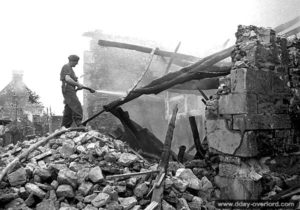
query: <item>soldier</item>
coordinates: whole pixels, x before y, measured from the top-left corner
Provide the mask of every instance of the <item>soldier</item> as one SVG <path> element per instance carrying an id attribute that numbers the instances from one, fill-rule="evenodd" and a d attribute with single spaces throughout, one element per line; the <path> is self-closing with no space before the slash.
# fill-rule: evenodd
<path id="1" fill-rule="evenodd" d="M 73 121 L 74 121 L 77 126 L 80 126 L 83 117 L 83 113 L 82 106 L 76 94 L 76 90 L 81 90 L 84 86 L 78 82 L 78 77 L 76 77 L 75 72 L 74 74 L 73 67 L 74 67 L 78 64 L 79 58 L 77 55 L 70 55 L 68 58 L 69 62 L 63 66 L 60 75 L 60 79 L 62 82 L 62 93 L 64 98 L 64 102 L 65 106 L 64 109 L 62 122 L 62 126 L 68 128 L 72 125 Z"/>

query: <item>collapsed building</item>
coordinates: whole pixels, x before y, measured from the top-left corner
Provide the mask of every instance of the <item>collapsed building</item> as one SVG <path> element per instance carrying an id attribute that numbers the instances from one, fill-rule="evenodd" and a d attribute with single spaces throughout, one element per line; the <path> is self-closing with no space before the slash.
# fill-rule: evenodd
<path id="1" fill-rule="evenodd" d="M 79 131 L 63 130 L 45 138 L 26 141 L 17 145 L 4 148 L 1 160 L 2 173 L 0 173 L 1 194 L 0 199 L 3 208 L 42 209 L 198 209 L 215 209 L 219 200 L 274 200 L 293 201 L 289 207 L 294 208 L 299 200 L 300 179 L 299 174 L 299 111 L 299 60 L 300 40 L 296 38 L 290 39 L 276 35 L 275 30 L 249 26 L 238 26 L 236 45 L 173 72 L 168 73 L 142 87 L 129 92 L 126 97 L 120 99 L 108 98 L 105 94 L 101 98 L 103 104 L 95 99 L 85 98 L 87 106 L 85 113 L 89 118 L 85 123 L 99 115 L 103 119 L 95 125 L 104 126 L 103 120 L 109 119 L 112 137 L 115 129 L 112 116 L 108 116 L 108 111 L 120 119 L 125 131 L 121 132 L 123 136 L 131 132 L 127 137 L 128 143 L 107 136 L 95 131 L 77 130 Z M 180 146 L 189 146 L 194 142 L 197 153 L 195 158 L 179 149 L 178 157 L 170 150 L 172 139 L 178 109 L 178 103 L 168 103 L 168 119 L 165 110 L 154 112 L 165 122 L 170 121 L 169 126 L 165 123 L 166 138 L 151 136 L 151 132 L 141 132 L 146 125 L 140 126 L 142 119 L 130 119 L 131 111 L 127 112 L 117 108 L 121 105 L 127 110 L 138 105 L 130 106 L 128 102 L 145 94 L 157 94 L 167 89 L 197 91 L 199 105 L 205 107 L 201 113 L 203 124 L 191 123 L 192 130 L 189 141 L 177 141 L 176 149 Z M 162 158 L 157 160 L 141 156 L 137 149 L 146 150 Z M 148 98 L 143 99 L 143 104 L 151 106 L 167 102 L 159 97 L 153 102 Z M 232 61 L 231 66 L 215 64 L 229 56 Z M 90 55 L 86 68 L 97 68 L 97 64 Z M 111 54 L 105 48 L 98 59 L 109 58 Z M 150 150 L 141 136 L 147 138 L 155 150 Z M 103 105 L 106 113 L 93 108 L 97 102 L 100 109 Z M 96 84 L 86 83 L 97 89 L 104 89 Z M 184 126 L 188 127 L 194 118 L 189 118 Z M 211 92 L 200 92 L 207 89 L 216 89 Z M 98 68 L 108 71 L 108 66 Z M 196 132 L 201 125 L 204 130 Z M 92 74 L 91 78 L 100 78 Z"/>
<path id="2" fill-rule="evenodd" d="M 96 31 L 87 33 L 84 35 L 92 38 L 90 42 L 90 49 L 85 51 L 84 64 L 84 83 L 98 90 L 102 90 L 102 93 L 94 94 L 84 93 L 84 106 L 85 116 L 91 116 L 105 105 L 115 100 L 132 87 L 135 82 L 142 74 L 141 70 L 148 66 L 148 70 L 138 85 L 143 86 L 160 77 L 169 72 L 173 72 L 177 71 L 183 66 L 189 65 L 199 59 L 197 57 L 179 54 L 181 58 L 175 58 L 167 73 L 166 69 L 173 53 L 171 53 L 161 56 L 161 50 L 155 49 L 160 45 L 149 41 L 148 42 L 126 37 L 113 36 Z M 177 116 L 177 123 L 172 148 L 176 151 L 184 140 L 187 147 L 193 145 L 193 138 L 189 126 L 189 122 L 186 116 L 191 115 L 195 116 L 199 129 L 200 139 L 204 138 L 204 110 L 205 106 L 201 100 L 202 96 L 198 92 L 192 91 L 183 92 L 179 91 L 166 90 L 164 93 L 153 95 L 144 95 L 122 106 L 130 114 L 130 118 L 151 132 L 160 140 L 164 138 L 167 127 L 167 123 L 171 116 L 173 107 L 175 103 L 180 107 Z M 112 132 L 120 126 L 120 121 L 110 113 L 105 113 L 89 123 L 94 128 L 99 128 L 108 133 Z M 140 45 L 146 45 L 150 47 L 144 47 Z M 132 49 L 125 48 L 127 46 L 131 47 Z M 153 49 L 153 55 L 150 54 Z"/>

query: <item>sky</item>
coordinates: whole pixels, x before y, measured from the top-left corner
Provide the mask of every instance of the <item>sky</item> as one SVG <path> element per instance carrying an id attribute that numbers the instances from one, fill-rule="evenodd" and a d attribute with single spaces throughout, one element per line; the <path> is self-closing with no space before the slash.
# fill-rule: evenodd
<path id="1" fill-rule="evenodd" d="M 0 5 L 0 26 L 1 30 L 0 37 L 0 90 L 6 86 L 11 80 L 13 70 L 24 71 L 24 81 L 30 89 L 34 91 L 41 97 L 41 101 L 45 107 L 50 107 L 55 114 L 61 115 L 64 107 L 59 76 L 62 66 L 68 62 L 67 57 L 71 54 L 77 54 L 82 58 L 84 51 L 89 49 L 90 38 L 82 36 L 84 32 L 100 30 L 104 33 L 121 36 L 128 36 L 140 39 L 155 41 L 166 47 L 166 50 L 173 51 L 180 40 L 181 46 L 179 52 L 202 57 L 221 50 L 226 40 L 230 39 L 228 46 L 234 44 L 235 40 L 234 34 L 239 24 L 246 25 L 255 25 L 265 27 L 274 27 L 296 17 L 300 14 L 300 0 L 294 0 L 167 0 L 25 0 L 1 0 Z M 83 58 L 74 69 L 78 77 L 83 74 Z M 82 95 L 78 95 L 82 101 Z"/>

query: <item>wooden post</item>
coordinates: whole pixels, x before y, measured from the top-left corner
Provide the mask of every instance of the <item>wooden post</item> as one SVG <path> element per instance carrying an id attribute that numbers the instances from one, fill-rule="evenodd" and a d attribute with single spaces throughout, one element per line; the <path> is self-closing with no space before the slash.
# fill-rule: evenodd
<path id="1" fill-rule="evenodd" d="M 173 110 L 172 116 L 170 121 L 169 124 L 166 136 L 162 155 L 161 160 L 158 167 L 159 173 L 155 180 L 155 182 L 153 186 L 153 192 L 152 196 L 151 203 L 155 203 L 156 201 L 159 205 L 156 208 L 156 210 L 160 210 L 161 208 L 161 202 L 163 194 L 164 188 L 163 181 L 167 172 L 171 150 L 171 145 L 173 137 L 173 133 L 175 126 L 176 116 L 178 111 L 178 107 L 177 104 Z"/>
<path id="2" fill-rule="evenodd" d="M 184 156 L 186 148 L 186 146 L 182 145 L 182 147 L 181 145 L 179 149 L 178 156 L 177 157 L 179 162 L 182 163 L 184 162 Z"/>
<path id="3" fill-rule="evenodd" d="M 206 158 L 205 157 L 205 151 L 202 146 L 200 140 L 198 131 L 196 121 L 194 116 L 190 116 L 189 119 L 190 124 L 193 135 L 193 137 L 197 153 L 196 153 L 195 157 L 198 156 L 202 159 Z"/>

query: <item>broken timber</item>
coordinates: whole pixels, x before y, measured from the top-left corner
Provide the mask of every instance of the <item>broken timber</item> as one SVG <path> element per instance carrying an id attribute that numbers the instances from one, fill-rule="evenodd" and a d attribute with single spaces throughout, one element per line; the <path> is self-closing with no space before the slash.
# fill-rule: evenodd
<path id="1" fill-rule="evenodd" d="M 113 47 L 131 50 L 133 50 L 145 53 L 151 53 L 152 49 L 152 48 L 142 46 L 131 44 L 124 43 L 111 41 L 103 40 L 99 40 L 98 43 L 100 46 L 109 47 Z M 174 53 L 167 51 L 157 49 L 154 54 L 159 56 L 168 57 L 181 58 L 179 59 L 187 60 L 193 62 L 200 60 L 200 58 L 190 55 L 183 54 L 177 53 L 174 56 Z"/>
<path id="2" fill-rule="evenodd" d="M 129 178 L 135 176 L 144 175 L 156 173 L 160 172 L 157 170 L 153 170 L 155 171 L 147 171 L 132 173 L 121 174 L 106 176 L 106 179 L 116 179 L 121 178 L 121 179 L 125 178 Z"/>
<path id="3" fill-rule="evenodd" d="M 129 144 L 131 148 L 137 150 L 141 150 L 144 152 L 159 156 L 161 155 L 163 144 L 157 137 L 146 129 L 142 127 L 132 120 L 130 118 L 128 112 L 123 111 L 120 107 L 119 107 L 115 109 L 110 112 L 119 119 L 123 126 L 125 131 L 121 139 Z"/>
<path id="4" fill-rule="evenodd" d="M 158 166 L 159 173 L 155 180 L 155 182 L 153 186 L 153 192 L 151 202 L 147 208 L 146 209 L 154 209 L 160 210 L 161 208 L 162 199 L 164 188 L 164 184 L 163 184 L 165 176 L 167 173 L 171 151 L 171 146 L 173 137 L 173 133 L 175 126 L 176 117 L 178 110 L 178 106 L 176 105 L 173 110 L 172 116 L 170 121 L 169 124 L 165 140 L 163 151 L 161 158 L 161 160 Z M 155 206 L 154 208 L 150 208 L 151 205 Z M 158 205 L 152 205 L 155 203 L 158 203 Z"/>
<path id="5" fill-rule="evenodd" d="M 204 159 L 205 157 L 205 151 L 202 146 L 200 141 L 199 134 L 195 118 L 194 116 L 190 116 L 189 118 L 190 126 L 192 131 L 194 142 L 196 149 L 197 153 L 196 153 L 195 157 L 200 157 L 200 159 Z"/>

